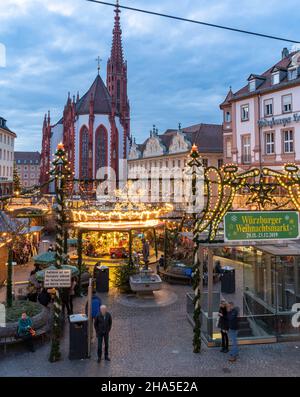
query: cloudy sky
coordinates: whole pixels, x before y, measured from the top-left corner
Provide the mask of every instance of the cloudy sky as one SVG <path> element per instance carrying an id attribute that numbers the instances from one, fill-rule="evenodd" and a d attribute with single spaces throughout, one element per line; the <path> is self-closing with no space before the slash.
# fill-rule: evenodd
<path id="1" fill-rule="evenodd" d="M 221 122 L 221 114 L 218 106 L 226 94 L 230 85 L 236 90 L 244 84 L 250 73 L 260 73 L 279 60 L 282 48 L 286 45 L 290 49 L 290 44 L 211 28 L 127 11 L 123 11 L 121 17 L 125 55 L 128 62 L 129 97 L 131 104 L 132 132 L 139 142 L 146 138 L 154 123 L 162 133 L 166 128 L 176 128 L 179 121 L 185 126 L 201 122 Z M 7 119 L 9 127 L 17 133 L 18 137 L 16 144 L 17 150 L 39 150 L 41 142 L 41 129 L 44 113 L 50 108 L 53 124 L 59 119 L 69 91 L 75 95 L 78 89 L 81 95 L 89 88 L 97 73 L 95 58 L 99 55 L 104 60 L 101 73 L 104 80 L 106 61 L 110 51 L 113 23 L 113 8 L 88 2 L 84 0 L 0 0 L 0 55 L 4 45 L 6 49 L 6 67 L 0 62 L 0 115 Z M 299 19 L 298 14 L 299 0 L 197 0 L 121 0 L 121 4 L 154 10 L 160 12 L 282 36 L 300 41 Z"/>

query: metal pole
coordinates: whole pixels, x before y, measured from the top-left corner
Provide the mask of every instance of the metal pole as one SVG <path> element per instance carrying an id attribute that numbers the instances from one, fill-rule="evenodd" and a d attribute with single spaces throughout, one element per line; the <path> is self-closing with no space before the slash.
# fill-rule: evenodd
<path id="1" fill-rule="evenodd" d="M 88 357 L 92 356 L 91 355 L 91 348 L 92 330 L 93 325 L 92 320 L 92 291 L 93 289 L 92 278 L 89 279 L 88 294 Z"/>
<path id="2" fill-rule="evenodd" d="M 213 253 L 212 249 L 208 248 L 208 294 L 207 298 L 208 314 L 208 333 L 212 338 L 213 328 L 213 278 L 213 270 L 214 266 L 213 261 Z"/>
<path id="3" fill-rule="evenodd" d="M 154 236 L 155 250 L 156 260 L 158 260 L 158 253 L 157 240 L 156 231 L 154 227 L 153 230 Z"/>
<path id="4" fill-rule="evenodd" d="M 79 230 L 78 233 L 78 243 L 77 247 L 78 261 L 79 277 L 78 278 L 79 294 L 81 294 L 81 282 L 82 264 L 82 236 L 83 234 L 81 230 Z"/>
<path id="5" fill-rule="evenodd" d="M 129 235 L 129 265 L 131 266 L 133 265 L 132 252 L 132 232 L 130 229 L 128 233 Z"/>

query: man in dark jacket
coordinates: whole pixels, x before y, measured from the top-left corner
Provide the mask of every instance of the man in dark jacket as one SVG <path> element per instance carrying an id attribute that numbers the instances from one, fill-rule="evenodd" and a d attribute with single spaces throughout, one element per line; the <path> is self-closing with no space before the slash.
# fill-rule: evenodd
<path id="1" fill-rule="evenodd" d="M 101 360 L 102 356 L 102 349 L 103 341 L 104 339 L 105 351 L 105 360 L 110 361 L 109 354 L 108 356 L 109 344 L 109 335 L 112 325 L 112 319 L 111 314 L 107 311 L 107 307 L 103 304 L 100 309 L 100 312 L 95 319 L 94 324 L 95 329 L 98 340 L 98 364 Z"/>
<path id="2" fill-rule="evenodd" d="M 229 361 L 234 362 L 236 361 L 239 353 L 238 348 L 237 336 L 238 334 L 238 326 L 239 308 L 235 307 L 233 302 L 229 302 L 228 307 L 228 313 L 227 317 L 228 321 L 228 334 L 232 344 L 232 347 L 230 353 L 230 357 Z"/>

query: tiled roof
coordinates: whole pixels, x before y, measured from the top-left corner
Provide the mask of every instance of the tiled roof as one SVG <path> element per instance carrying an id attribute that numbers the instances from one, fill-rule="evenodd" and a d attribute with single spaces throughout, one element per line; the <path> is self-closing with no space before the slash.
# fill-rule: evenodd
<path id="1" fill-rule="evenodd" d="M 0 233 L 13 233 L 17 231 L 21 231 L 23 227 L 22 223 L 15 219 L 10 218 L 4 211 L 0 211 Z"/>
<path id="2" fill-rule="evenodd" d="M 191 144 L 196 144 L 200 153 L 223 153 L 223 139 L 222 126 L 215 124 L 202 124 L 195 126 L 190 127 L 183 130 L 187 139 L 189 140 Z"/>
<path id="3" fill-rule="evenodd" d="M 41 156 L 39 152 L 27 152 L 15 151 L 14 154 L 15 161 L 19 164 L 39 164 L 40 162 L 40 158 Z"/>
<path id="4" fill-rule="evenodd" d="M 0 129 L 1 129 L 10 133 L 14 135 L 15 137 L 16 135 L 13 131 L 8 128 L 6 122 L 7 120 L 2 117 L 0 117 Z"/>
<path id="5" fill-rule="evenodd" d="M 97 76 L 92 85 L 85 95 L 76 103 L 76 113 L 80 115 L 85 114 L 89 114 L 90 102 L 92 97 L 94 101 L 94 114 L 111 114 L 112 110 L 112 102 L 111 97 L 100 75 Z"/>
<path id="6" fill-rule="evenodd" d="M 276 70 L 282 70 L 286 71 L 289 66 L 290 66 L 292 58 L 298 51 L 290 53 L 284 58 L 271 67 L 266 71 L 260 75 L 251 74 L 250 76 L 256 76 L 262 80 L 262 83 L 258 86 L 256 90 L 251 92 L 249 90 L 248 84 L 241 88 L 241 89 L 234 93 L 231 99 L 233 100 L 240 99 L 244 97 L 250 96 L 256 93 L 260 93 L 266 91 L 274 89 L 283 88 L 286 86 L 295 85 L 300 83 L 300 76 L 297 78 L 289 81 L 287 75 L 281 80 L 279 84 L 272 85 L 272 72 Z M 225 100 L 221 106 L 227 101 Z"/>
<path id="7" fill-rule="evenodd" d="M 206 153 L 223 153 L 223 144 L 222 125 L 216 124 L 208 124 L 202 123 L 183 128 L 182 130 L 183 136 L 187 139 L 191 146 L 195 143 L 198 147 L 199 152 Z M 158 134 L 157 136 L 162 143 L 166 149 L 166 153 L 168 153 L 173 137 L 177 134 L 178 130 L 167 129 L 164 134 Z M 145 150 L 147 142 L 151 138 L 147 138 L 145 142 L 136 146 L 141 153 Z"/>

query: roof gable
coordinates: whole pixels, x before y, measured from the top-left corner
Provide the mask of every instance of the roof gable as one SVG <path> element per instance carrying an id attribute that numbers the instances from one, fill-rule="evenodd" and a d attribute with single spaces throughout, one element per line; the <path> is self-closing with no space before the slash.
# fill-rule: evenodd
<path id="1" fill-rule="evenodd" d="M 94 114 L 112 114 L 112 100 L 110 95 L 100 75 L 97 76 L 90 88 L 85 95 L 81 98 L 79 100 L 76 104 L 76 112 L 78 115 L 89 114 L 90 108 L 90 102 L 92 98 L 94 102 Z"/>

